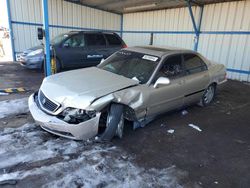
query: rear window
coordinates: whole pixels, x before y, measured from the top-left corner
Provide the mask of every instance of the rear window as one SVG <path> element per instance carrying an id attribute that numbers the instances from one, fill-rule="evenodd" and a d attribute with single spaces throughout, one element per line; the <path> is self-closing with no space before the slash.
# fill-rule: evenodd
<path id="1" fill-rule="evenodd" d="M 201 58 L 194 54 L 184 54 L 184 64 L 186 68 L 186 71 L 190 74 L 201 72 L 205 70 L 207 70 L 206 64 L 203 62 Z"/>
<path id="2" fill-rule="evenodd" d="M 86 45 L 87 44 L 89 46 L 105 46 L 106 44 L 104 36 L 101 34 L 85 34 Z"/>
<path id="3" fill-rule="evenodd" d="M 122 44 L 119 38 L 118 37 L 118 36 L 111 34 L 105 34 L 105 36 L 110 46 L 111 45 L 122 45 Z"/>

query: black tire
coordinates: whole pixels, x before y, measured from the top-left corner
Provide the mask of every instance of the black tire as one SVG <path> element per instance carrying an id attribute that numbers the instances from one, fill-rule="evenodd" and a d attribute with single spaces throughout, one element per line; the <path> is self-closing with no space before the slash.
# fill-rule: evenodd
<path id="1" fill-rule="evenodd" d="M 117 133 L 118 137 L 122 137 L 122 134 L 119 134 L 117 131 L 118 126 L 121 121 L 124 125 L 123 114 L 123 106 L 119 104 L 112 104 L 110 107 L 107 117 L 106 128 L 105 130 L 100 137 L 101 140 L 106 141 L 110 141 Z M 123 130 L 123 125 L 122 128 Z"/>
<path id="2" fill-rule="evenodd" d="M 62 69 L 61 64 L 61 63 L 59 59 L 57 57 L 56 59 L 56 73 L 62 72 L 61 71 L 61 67 Z"/>
<path id="3" fill-rule="evenodd" d="M 61 72 L 61 66 L 60 59 L 59 61 L 56 57 L 56 73 L 57 73 Z M 43 61 L 41 68 L 41 72 L 43 73 L 45 68 L 44 63 Z"/>
<path id="4" fill-rule="evenodd" d="M 216 89 L 216 84 L 212 84 L 210 85 L 206 88 L 200 101 L 199 105 L 204 107 L 207 106 L 212 103 L 215 97 Z"/>
<path id="5" fill-rule="evenodd" d="M 43 61 L 40 69 L 42 73 L 44 73 L 45 65 L 44 67 L 44 63 Z"/>

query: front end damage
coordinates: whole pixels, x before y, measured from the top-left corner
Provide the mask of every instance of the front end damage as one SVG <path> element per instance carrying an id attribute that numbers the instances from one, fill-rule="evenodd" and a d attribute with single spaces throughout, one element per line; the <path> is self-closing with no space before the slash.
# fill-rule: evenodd
<path id="1" fill-rule="evenodd" d="M 145 99 L 141 91 L 141 86 L 136 87 L 129 87 L 122 90 L 116 91 L 107 95 L 97 98 L 91 102 L 89 100 L 89 104 L 84 106 L 82 104 L 86 104 L 86 98 L 82 97 L 82 98 L 77 97 L 65 98 L 62 103 L 58 103 L 45 95 L 41 90 L 38 92 L 30 96 L 29 101 L 29 108 L 32 115 L 35 121 L 45 130 L 53 134 L 64 137 L 77 140 L 86 140 L 94 137 L 103 130 L 102 128 L 106 126 L 103 123 L 103 117 L 109 108 L 110 104 L 114 103 L 124 105 L 123 117 L 128 120 L 134 122 L 134 128 L 142 127 L 142 120 L 145 120 L 146 112 L 144 105 Z"/>
<path id="2" fill-rule="evenodd" d="M 35 121 L 45 130 L 53 134 L 64 137 L 77 140 L 86 140 L 93 137 L 98 134 L 98 129 L 99 121 L 101 113 L 97 113 L 91 112 L 88 116 L 83 110 L 69 109 L 69 108 L 63 111 L 57 115 L 52 115 L 47 113 L 42 110 L 41 105 L 38 99 L 38 94 L 36 93 L 29 97 L 29 108 L 32 115 Z"/>

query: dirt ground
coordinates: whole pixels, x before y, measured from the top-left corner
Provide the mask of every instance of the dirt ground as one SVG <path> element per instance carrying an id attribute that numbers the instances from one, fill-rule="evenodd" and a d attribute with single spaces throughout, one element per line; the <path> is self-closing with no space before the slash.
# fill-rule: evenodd
<path id="1" fill-rule="evenodd" d="M 250 84 L 229 80 L 223 87 L 218 89 L 217 96 L 213 104 L 204 108 L 193 106 L 185 108 L 188 113 L 182 116 L 182 111 L 178 111 L 165 114 L 157 118 L 146 127 L 133 131 L 131 126 L 127 125 L 123 139 L 113 139 L 113 144 L 125 151 L 132 156 L 134 156 L 134 160 L 137 165 L 146 169 L 164 169 L 173 166 L 187 173 L 185 177 L 181 179 L 181 184 L 185 187 L 220 187 L 233 188 L 237 187 L 250 188 L 250 88 Z M 37 71 L 27 70 L 19 65 L 12 63 L 0 63 L 0 89 L 12 87 L 24 87 L 29 91 L 23 93 L 13 94 L 6 96 L 0 96 L 0 101 L 11 99 L 22 98 L 29 95 L 39 88 L 44 74 Z M 33 122 L 32 117 L 28 113 L 13 117 L 7 117 L 0 120 L 0 131 L 7 127 L 17 127 L 28 122 Z M 199 127 L 202 131 L 200 132 L 188 126 L 188 124 L 193 124 Z M 174 133 L 168 133 L 169 129 L 174 129 Z"/>

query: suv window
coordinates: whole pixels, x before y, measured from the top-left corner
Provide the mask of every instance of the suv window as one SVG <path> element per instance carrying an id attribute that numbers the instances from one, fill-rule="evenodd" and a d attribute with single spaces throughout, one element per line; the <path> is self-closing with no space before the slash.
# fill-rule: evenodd
<path id="1" fill-rule="evenodd" d="M 182 62 L 182 56 L 180 55 L 176 55 L 168 57 L 157 74 L 155 80 L 155 81 L 160 77 L 166 77 L 170 79 L 174 79 L 180 77 L 184 75 L 184 70 Z"/>
<path id="2" fill-rule="evenodd" d="M 65 46 L 65 44 L 69 47 L 76 48 L 80 47 L 84 47 L 85 45 L 84 36 L 82 35 L 74 35 L 72 36 L 65 41 L 64 44 Z"/>
<path id="3" fill-rule="evenodd" d="M 116 35 L 112 34 L 105 34 L 105 36 L 110 46 L 111 45 L 122 45 L 121 41 L 120 40 Z"/>
<path id="4" fill-rule="evenodd" d="M 207 66 L 206 65 L 202 60 L 201 58 L 194 54 L 184 54 L 184 62 L 186 69 L 187 73 L 191 74 L 201 72 L 205 70 L 207 70 Z"/>
<path id="5" fill-rule="evenodd" d="M 85 34 L 85 39 L 88 46 L 105 46 L 106 44 L 104 36 L 101 34 Z"/>

